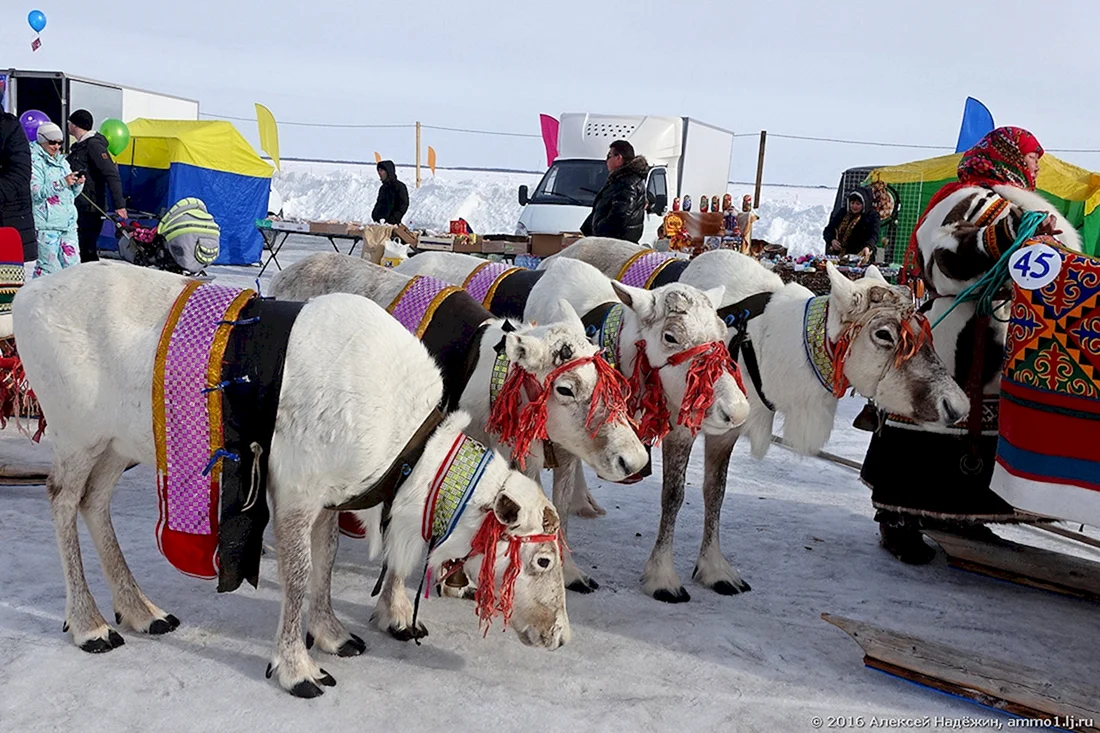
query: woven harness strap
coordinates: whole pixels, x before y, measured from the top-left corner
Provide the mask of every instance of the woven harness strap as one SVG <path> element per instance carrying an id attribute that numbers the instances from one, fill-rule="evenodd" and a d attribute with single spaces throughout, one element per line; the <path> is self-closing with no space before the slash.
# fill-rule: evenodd
<path id="1" fill-rule="evenodd" d="M 368 509 L 380 504 L 384 506 L 383 517 L 388 518 L 390 509 L 398 491 L 411 474 L 414 467 L 424 453 L 428 441 L 447 415 L 436 407 L 429 415 L 410 439 L 386 472 L 378 481 L 361 494 L 338 505 L 326 508 L 337 511 L 351 511 Z"/>
<path id="2" fill-rule="evenodd" d="M 771 291 L 753 295 L 718 310 L 718 315 L 728 327 L 735 331 L 728 344 L 728 350 L 735 364 L 743 353 L 746 368 L 756 392 L 767 409 L 774 412 L 776 408 L 765 395 L 762 385 L 762 378 L 756 354 L 748 330 L 748 322 L 759 315 L 763 314 L 772 297 Z"/>

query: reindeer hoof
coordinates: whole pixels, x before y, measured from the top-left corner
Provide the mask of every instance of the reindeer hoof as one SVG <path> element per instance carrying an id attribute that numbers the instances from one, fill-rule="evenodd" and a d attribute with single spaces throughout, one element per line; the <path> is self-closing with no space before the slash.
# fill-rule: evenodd
<path id="1" fill-rule="evenodd" d="M 429 636 L 428 631 L 424 625 L 418 622 L 415 629 L 409 627 L 403 628 L 399 628 L 392 626 L 387 630 L 392 637 L 400 641 L 405 641 L 416 640 Z"/>
<path id="2" fill-rule="evenodd" d="M 341 657 L 350 657 L 362 655 L 366 650 L 366 644 L 362 638 L 354 634 L 352 634 L 350 639 L 343 644 L 337 651 L 337 655 Z"/>
<path id="3" fill-rule="evenodd" d="M 655 599 L 661 602 L 673 604 L 686 602 L 690 601 L 690 596 L 686 589 L 681 586 L 678 590 L 674 591 L 663 589 L 658 590 L 652 595 Z"/>
<path id="4" fill-rule="evenodd" d="M 116 624 L 121 624 L 122 622 L 122 617 L 121 613 L 116 611 L 115 614 L 115 618 Z"/>
<path id="5" fill-rule="evenodd" d="M 70 627 L 69 626 L 68 622 L 67 621 L 63 623 L 62 630 L 63 634 L 68 632 Z"/>
<path id="6" fill-rule="evenodd" d="M 151 635 L 162 635 L 173 632 L 179 625 L 179 621 L 173 617 L 169 617 L 164 619 L 157 619 L 150 625 L 147 633 Z M 173 619 L 176 625 L 171 624 Z"/>
<path id="7" fill-rule="evenodd" d="M 274 671 L 273 663 L 268 663 L 265 673 L 265 677 L 269 680 L 272 676 Z"/>
<path id="8" fill-rule="evenodd" d="M 100 638 L 90 639 L 79 647 L 84 651 L 90 653 L 105 653 L 110 651 L 125 644 L 123 637 L 114 630 L 109 630 L 107 638 Z"/>
<path id="9" fill-rule="evenodd" d="M 574 581 L 567 586 L 568 590 L 583 594 L 589 594 L 595 591 L 600 587 L 597 581 L 587 577 L 583 577 Z"/>
<path id="10" fill-rule="evenodd" d="M 720 595 L 731 596 L 750 591 L 752 586 L 743 581 L 739 585 L 726 581 L 720 581 L 711 588 Z"/>
<path id="11" fill-rule="evenodd" d="M 319 697 L 323 694 L 323 690 L 311 680 L 305 680 L 298 683 L 291 688 L 290 693 L 296 697 L 308 699 Z"/>
<path id="12" fill-rule="evenodd" d="M 320 671 L 322 676 L 315 681 L 323 686 L 332 687 L 336 687 L 336 680 L 325 670 L 321 667 Z"/>
<path id="13" fill-rule="evenodd" d="M 307 632 L 305 643 L 307 650 L 312 649 L 314 642 L 314 638 L 312 634 Z"/>

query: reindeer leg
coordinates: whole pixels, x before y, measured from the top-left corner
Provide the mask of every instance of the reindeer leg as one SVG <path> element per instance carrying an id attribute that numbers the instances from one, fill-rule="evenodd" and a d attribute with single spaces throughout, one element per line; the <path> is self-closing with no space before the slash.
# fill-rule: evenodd
<path id="1" fill-rule="evenodd" d="M 349 633 L 344 625 L 336 617 L 332 607 L 331 590 L 332 573 L 338 544 L 338 512 L 322 511 L 313 525 L 311 543 L 312 560 L 310 584 L 310 606 L 306 644 L 308 650 L 315 643 L 324 652 L 344 657 L 358 656 L 366 651 L 366 644 L 359 636 Z"/>
<path id="2" fill-rule="evenodd" d="M 110 503 L 118 481 L 131 462 L 109 448 L 100 456 L 89 477 L 79 508 L 96 547 L 104 573 L 111 589 L 116 623 L 123 624 L 138 632 L 159 635 L 173 632 L 179 625 L 179 620 L 151 603 L 138 586 L 120 548 L 110 515 Z"/>
<path id="3" fill-rule="evenodd" d="M 412 629 L 413 605 L 409 599 L 404 582 L 405 576 L 392 569 L 388 572 L 372 619 L 378 627 L 400 641 L 408 641 L 428 637 L 428 631 L 422 623 L 417 621 L 416 627 Z"/>
<path id="4" fill-rule="evenodd" d="M 646 593 L 663 602 L 678 603 L 690 601 L 690 596 L 681 583 L 675 568 L 673 556 L 673 543 L 676 518 L 683 502 L 686 471 L 694 438 L 685 430 L 677 428 L 667 435 L 662 445 L 662 512 L 656 541 L 643 573 L 643 587 Z"/>
<path id="5" fill-rule="evenodd" d="M 581 463 L 577 461 L 577 472 L 573 492 L 573 497 L 569 509 L 569 513 L 582 518 L 594 518 L 606 515 L 606 511 L 595 499 L 588 488 Z"/>
<path id="6" fill-rule="evenodd" d="M 124 644 L 124 640 L 114 629 L 110 628 L 97 607 L 87 583 L 83 568 L 76 520 L 78 508 L 97 457 L 94 453 L 69 453 L 56 448 L 54 466 L 47 480 L 47 489 L 57 537 L 59 553 L 66 584 L 66 620 L 62 629 L 71 633 L 74 643 L 84 651 L 95 653 L 107 652 Z"/>
<path id="7" fill-rule="evenodd" d="M 720 514 L 725 495 L 729 460 L 738 436 L 738 432 L 733 431 L 719 436 L 705 435 L 705 463 L 703 492 L 705 508 L 704 531 L 699 556 L 693 574 L 694 579 L 722 595 L 732 595 L 751 590 L 724 556 L 720 546 Z"/>
<path id="8" fill-rule="evenodd" d="M 559 516 L 562 536 L 567 538 L 567 532 L 569 512 L 577 483 L 578 475 L 583 482 L 583 467 L 579 459 L 570 454 L 561 456 L 558 467 L 553 470 L 553 480 L 552 499 Z M 564 583 L 568 590 L 584 594 L 590 593 L 598 589 L 599 584 L 582 572 L 573 559 L 572 552 L 567 552 L 563 564 Z"/>
<path id="9" fill-rule="evenodd" d="M 320 696 L 323 692 L 322 686 L 335 686 L 335 679 L 310 658 L 302 634 L 302 613 L 311 573 L 311 533 L 320 510 L 300 507 L 286 507 L 275 501 L 275 528 L 278 566 L 283 588 L 283 602 L 279 627 L 275 641 L 273 658 L 267 669 L 267 677 L 277 672 L 280 685 L 295 696 L 309 698 Z"/>

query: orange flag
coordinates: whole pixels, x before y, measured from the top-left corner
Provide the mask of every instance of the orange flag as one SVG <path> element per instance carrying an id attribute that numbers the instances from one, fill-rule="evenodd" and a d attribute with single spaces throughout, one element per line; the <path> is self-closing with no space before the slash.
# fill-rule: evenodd
<path id="1" fill-rule="evenodd" d="M 376 163 L 380 163 L 382 159 L 380 155 L 376 150 L 374 153 L 374 155 Z"/>
<path id="2" fill-rule="evenodd" d="M 427 159 L 428 165 L 434 177 L 435 173 L 436 165 L 436 152 L 432 146 L 428 146 L 427 151 Z"/>

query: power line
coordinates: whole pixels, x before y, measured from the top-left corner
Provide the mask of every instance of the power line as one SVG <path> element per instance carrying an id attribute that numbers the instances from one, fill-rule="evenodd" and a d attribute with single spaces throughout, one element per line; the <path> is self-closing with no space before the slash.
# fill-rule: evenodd
<path id="1" fill-rule="evenodd" d="M 410 129 L 415 128 L 415 124 L 348 124 L 312 122 L 278 121 L 279 126 L 293 126 L 327 128 L 356 129 Z M 203 116 L 221 119 L 248 122 L 257 122 L 255 118 L 240 117 L 214 114 L 206 112 L 200 112 Z"/>
<path id="2" fill-rule="evenodd" d="M 842 139 L 807 136 L 778 134 L 769 134 L 769 137 L 810 141 L 823 142 L 878 147 L 902 148 L 917 149 L 942 150 L 954 151 L 954 147 L 943 146 L 880 142 L 848 140 Z"/>
<path id="3" fill-rule="evenodd" d="M 456 128 L 437 126 L 423 124 L 420 126 L 424 129 L 464 133 L 525 138 L 533 138 L 540 139 L 543 137 L 538 134 L 522 133 L 504 132 L 480 130 L 461 128 Z"/>

